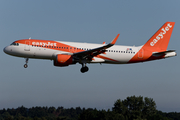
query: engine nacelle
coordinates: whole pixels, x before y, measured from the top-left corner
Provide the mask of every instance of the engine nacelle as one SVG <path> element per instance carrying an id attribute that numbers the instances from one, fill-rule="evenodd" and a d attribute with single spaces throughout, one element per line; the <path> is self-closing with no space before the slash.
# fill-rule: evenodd
<path id="1" fill-rule="evenodd" d="M 54 61 L 54 66 L 61 66 L 59 67 L 67 66 L 71 64 L 73 64 L 73 56 L 71 55 L 58 54 L 57 56 L 56 54 L 56 59 Z"/>

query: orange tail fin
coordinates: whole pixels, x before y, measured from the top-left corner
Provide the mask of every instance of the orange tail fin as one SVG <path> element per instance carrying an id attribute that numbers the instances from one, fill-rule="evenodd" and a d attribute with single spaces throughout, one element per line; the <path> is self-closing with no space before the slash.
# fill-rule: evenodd
<path id="1" fill-rule="evenodd" d="M 161 51 L 166 51 L 166 49 L 167 49 L 170 38 L 175 24 L 175 22 L 166 22 L 153 36 L 149 39 L 143 47 L 146 49 L 148 49 L 154 51 L 160 52 Z"/>

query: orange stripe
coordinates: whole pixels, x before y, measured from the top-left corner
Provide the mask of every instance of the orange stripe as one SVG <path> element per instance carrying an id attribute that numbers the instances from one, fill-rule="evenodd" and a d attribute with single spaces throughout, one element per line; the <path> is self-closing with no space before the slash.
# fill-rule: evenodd
<path id="1" fill-rule="evenodd" d="M 96 56 L 96 57 L 108 60 L 116 62 L 120 62 L 119 61 L 106 57 L 99 55 Z"/>

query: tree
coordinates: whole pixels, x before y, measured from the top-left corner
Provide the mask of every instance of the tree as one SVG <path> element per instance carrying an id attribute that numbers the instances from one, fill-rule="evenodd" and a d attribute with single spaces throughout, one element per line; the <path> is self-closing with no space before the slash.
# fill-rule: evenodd
<path id="1" fill-rule="evenodd" d="M 48 112 L 51 113 L 55 112 L 56 110 L 56 108 L 54 107 L 49 107 Z"/>
<path id="2" fill-rule="evenodd" d="M 156 109 L 156 105 L 155 100 L 154 102 L 152 98 L 149 98 L 145 97 L 144 101 L 145 99 L 144 103 L 144 107 L 142 111 L 143 115 L 146 117 L 151 116 L 155 114 L 156 114 L 157 110 Z"/>
<path id="3" fill-rule="evenodd" d="M 152 98 L 148 98 L 146 97 L 143 101 L 143 97 L 141 96 L 137 97 L 135 96 L 130 96 L 132 97 L 128 97 L 124 100 L 123 101 L 119 99 L 114 103 L 113 111 L 121 115 L 122 117 L 122 114 L 125 118 L 130 119 L 144 119 L 148 117 L 150 115 L 154 115 L 156 112 L 156 105 Z"/>

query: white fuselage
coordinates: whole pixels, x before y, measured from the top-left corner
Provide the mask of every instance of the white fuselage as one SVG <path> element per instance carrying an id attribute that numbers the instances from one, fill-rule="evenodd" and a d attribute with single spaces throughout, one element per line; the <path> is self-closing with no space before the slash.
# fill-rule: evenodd
<path id="1" fill-rule="evenodd" d="M 44 47 L 30 45 L 24 44 L 20 44 L 20 42 L 18 46 L 13 45 L 7 46 L 4 50 L 7 54 L 19 57 L 30 58 L 43 59 L 47 59 L 54 60 L 56 55 L 59 54 L 67 54 L 71 55 L 76 52 L 78 51 L 70 48 L 70 46 L 67 50 L 67 48 L 59 49 L 55 49 Z M 139 50 L 143 46 L 138 47 L 130 46 L 127 46 L 115 45 L 110 48 L 107 49 L 105 53 L 99 55 L 106 58 L 109 58 L 107 59 L 100 58 L 98 57 L 94 57 L 94 59 L 90 62 L 95 63 L 109 63 L 120 64 L 127 63 Z M 104 45 L 105 44 L 99 44 L 83 43 L 73 42 L 69 42 L 55 41 L 61 43 L 78 48 L 83 51 L 92 49 L 100 47 Z M 60 46 L 55 46 L 58 47 L 62 47 Z"/>

